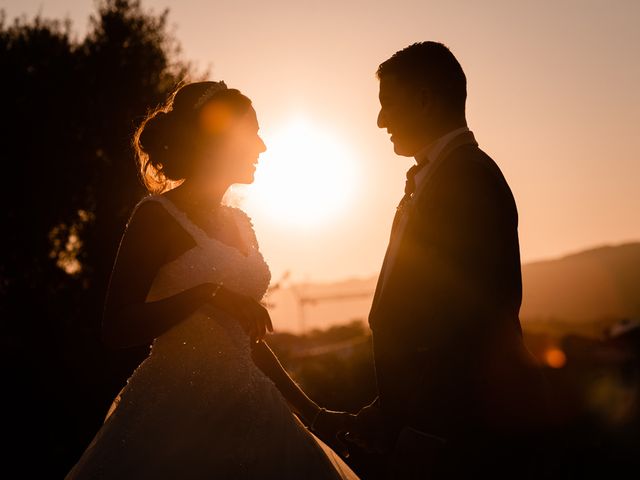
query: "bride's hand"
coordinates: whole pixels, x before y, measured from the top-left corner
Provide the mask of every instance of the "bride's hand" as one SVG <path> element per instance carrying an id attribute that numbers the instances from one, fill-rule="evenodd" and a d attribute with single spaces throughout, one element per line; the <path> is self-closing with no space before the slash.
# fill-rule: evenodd
<path id="1" fill-rule="evenodd" d="M 252 298 L 247 296 L 236 293 L 221 286 L 211 299 L 211 303 L 234 315 L 240 323 L 243 329 L 249 336 L 252 342 L 256 343 L 265 338 L 267 331 L 273 332 L 273 325 L 269 314 L 266 308 L 261 304 Z"/>
<path id="2" fill-rule="evenodd" d="M 311 423 L 310 427 L 318 436 L 329 444 L 344 457 L 349 457 L 349 452 L 346 444 L 343 440 L 343 435 L 351 429 L 355 424 L 356 416 L 347 412 L 335 411 L 329 410 L 322 408 L 317 414 Z"/>
<path id="3" fill-rule="evenodd" d="M 273 325 L 269 314 L 267 310 L 263 305 L 251 298 L 247 297 L 244 303 L 245 311 L 245 315 L 240 317 L 241 323 L 253 343 L 257 343 L 264 339 L 267 331 L 273 332 Z"/>

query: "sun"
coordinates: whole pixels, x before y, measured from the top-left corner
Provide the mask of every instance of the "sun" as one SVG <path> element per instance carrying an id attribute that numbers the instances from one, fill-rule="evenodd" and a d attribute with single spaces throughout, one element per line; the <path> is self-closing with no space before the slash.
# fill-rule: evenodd
<path id="1" fill-rule="evenodd" d="M 328 130 L 318 127 L 305 118 L 300 117 L 287 122 L 283 127 L 272 134 L 264 133 L 267 151 L 261 155 L 255 176 L 255 181 L 248 189 L 248 200 L 255 209 L 268 216 L 273 221 L 284 224 L 306 227 L 319 226 L 344 214 L 353 194 L 356 183 L 354 158 L 345 146 Z"/>

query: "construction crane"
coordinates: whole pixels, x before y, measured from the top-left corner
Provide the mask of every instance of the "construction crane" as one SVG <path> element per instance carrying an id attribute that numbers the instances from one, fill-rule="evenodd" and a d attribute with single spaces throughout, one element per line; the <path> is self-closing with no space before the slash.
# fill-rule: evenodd
<path id="1" fill-rule="evenodd" d="M 308 305 L 315 305 L 321 302 L 332 301 L 340 301 L 372 297 L 374 292 L 372 291 L 352 293 L 343 294 L 321 295 L 307 295 L 302 292 L 299 286 L 291 285 L 289 288 L 295 299 L 297 306 L 299 323 L 300 327 L 300 332 L 304 334 L 306 327 L 306 312 L 305 307 Z M 276 283 L 269 287 L 268 294 L 272 293 L 283 288 L 290 275 L 290 271 L 286 270 Z"/>
<path id="2" fill-rule="evenodd" d="M 300 325 L 300 332 L 304 335 L 306 327 L 306 312 L 305 307 L 308 305 L 315 305 L 321 302 L 350 300 L 358 298 L 367 298 L 373 296 L 373 291 L 350 293 L 344 294 L 322 295 L 312 296 L 301 293 L 298 287 L 291 286 L 290 290 L 293 294 L 296 300 L 298 308 L 298 314 Z"/>

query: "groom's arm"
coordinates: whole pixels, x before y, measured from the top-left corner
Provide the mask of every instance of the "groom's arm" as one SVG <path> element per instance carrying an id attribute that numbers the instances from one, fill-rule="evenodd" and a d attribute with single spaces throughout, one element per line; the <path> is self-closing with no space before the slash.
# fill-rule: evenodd
<path id="1" fill-rule="evenodd" d="M 503 309 L 518 301 L 517 289 L 519 281 L 519 265 L 517 235 L 517 213 L 513 201 L 503 189 L 495 173 L 488 168 L 487 164 L 470 159 L 466 164 L 457 165 L 449 171 L 433 196 L 424 200 L 418 211 L 425 217 L 425 227 L 417 238 L 421 269 L 420 280 L 415 287 L 416 298 L 422 299 L 418 308 L 425 308 L 425 318 L 431 322 L 439 318 L 443 320 L 448 333 L 456 332 L 458 327 L 467 333 L 479 326 L 473 322 L 478 318 L 490 319 L 502 314 Z"/>
<path id="2" fill-rule="evenodd" d="M 471 157 L 465 166 L 458 158 L 456 164 L 444 165 L 441 178 L 430 195 L 421 198 L 415 213 L 422 216 L 422 224 L 416 227 L 411 246 L 414 260 L 411 282 L 406 282 L 403 296 L 407 301 L 398 303 L 397 328 L 402 349 L 398 350 L 403 358 L 404 371 L 409 372 L 403 385 L 411 392 L 406 398 L 405 406 L 414 416 L 427 418 L 430 424 L 439 423 L 449 428 L 456 422 L 464 424 L 466 390 L 475 370 L 481 369 L 487 347 L 498 329 L 518 306 L 519 263 L 517 257 L 517 219 L 515 205 L 488 164 Z M 442 410 L 448 414 L 434 417 L 430 412 Z"/>

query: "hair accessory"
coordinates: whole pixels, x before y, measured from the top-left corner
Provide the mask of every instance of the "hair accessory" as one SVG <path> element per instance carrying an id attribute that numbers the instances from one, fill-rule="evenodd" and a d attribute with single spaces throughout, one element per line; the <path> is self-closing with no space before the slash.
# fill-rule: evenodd
<path id="1" fill-rule="evenodd" d="M 194 104 L 194 109 L 197 110 L 201 107 L 214 95 L 219 92 L 227 89 L 227 86 L 223 80 L 219 82 L 213 82 Z"/>

